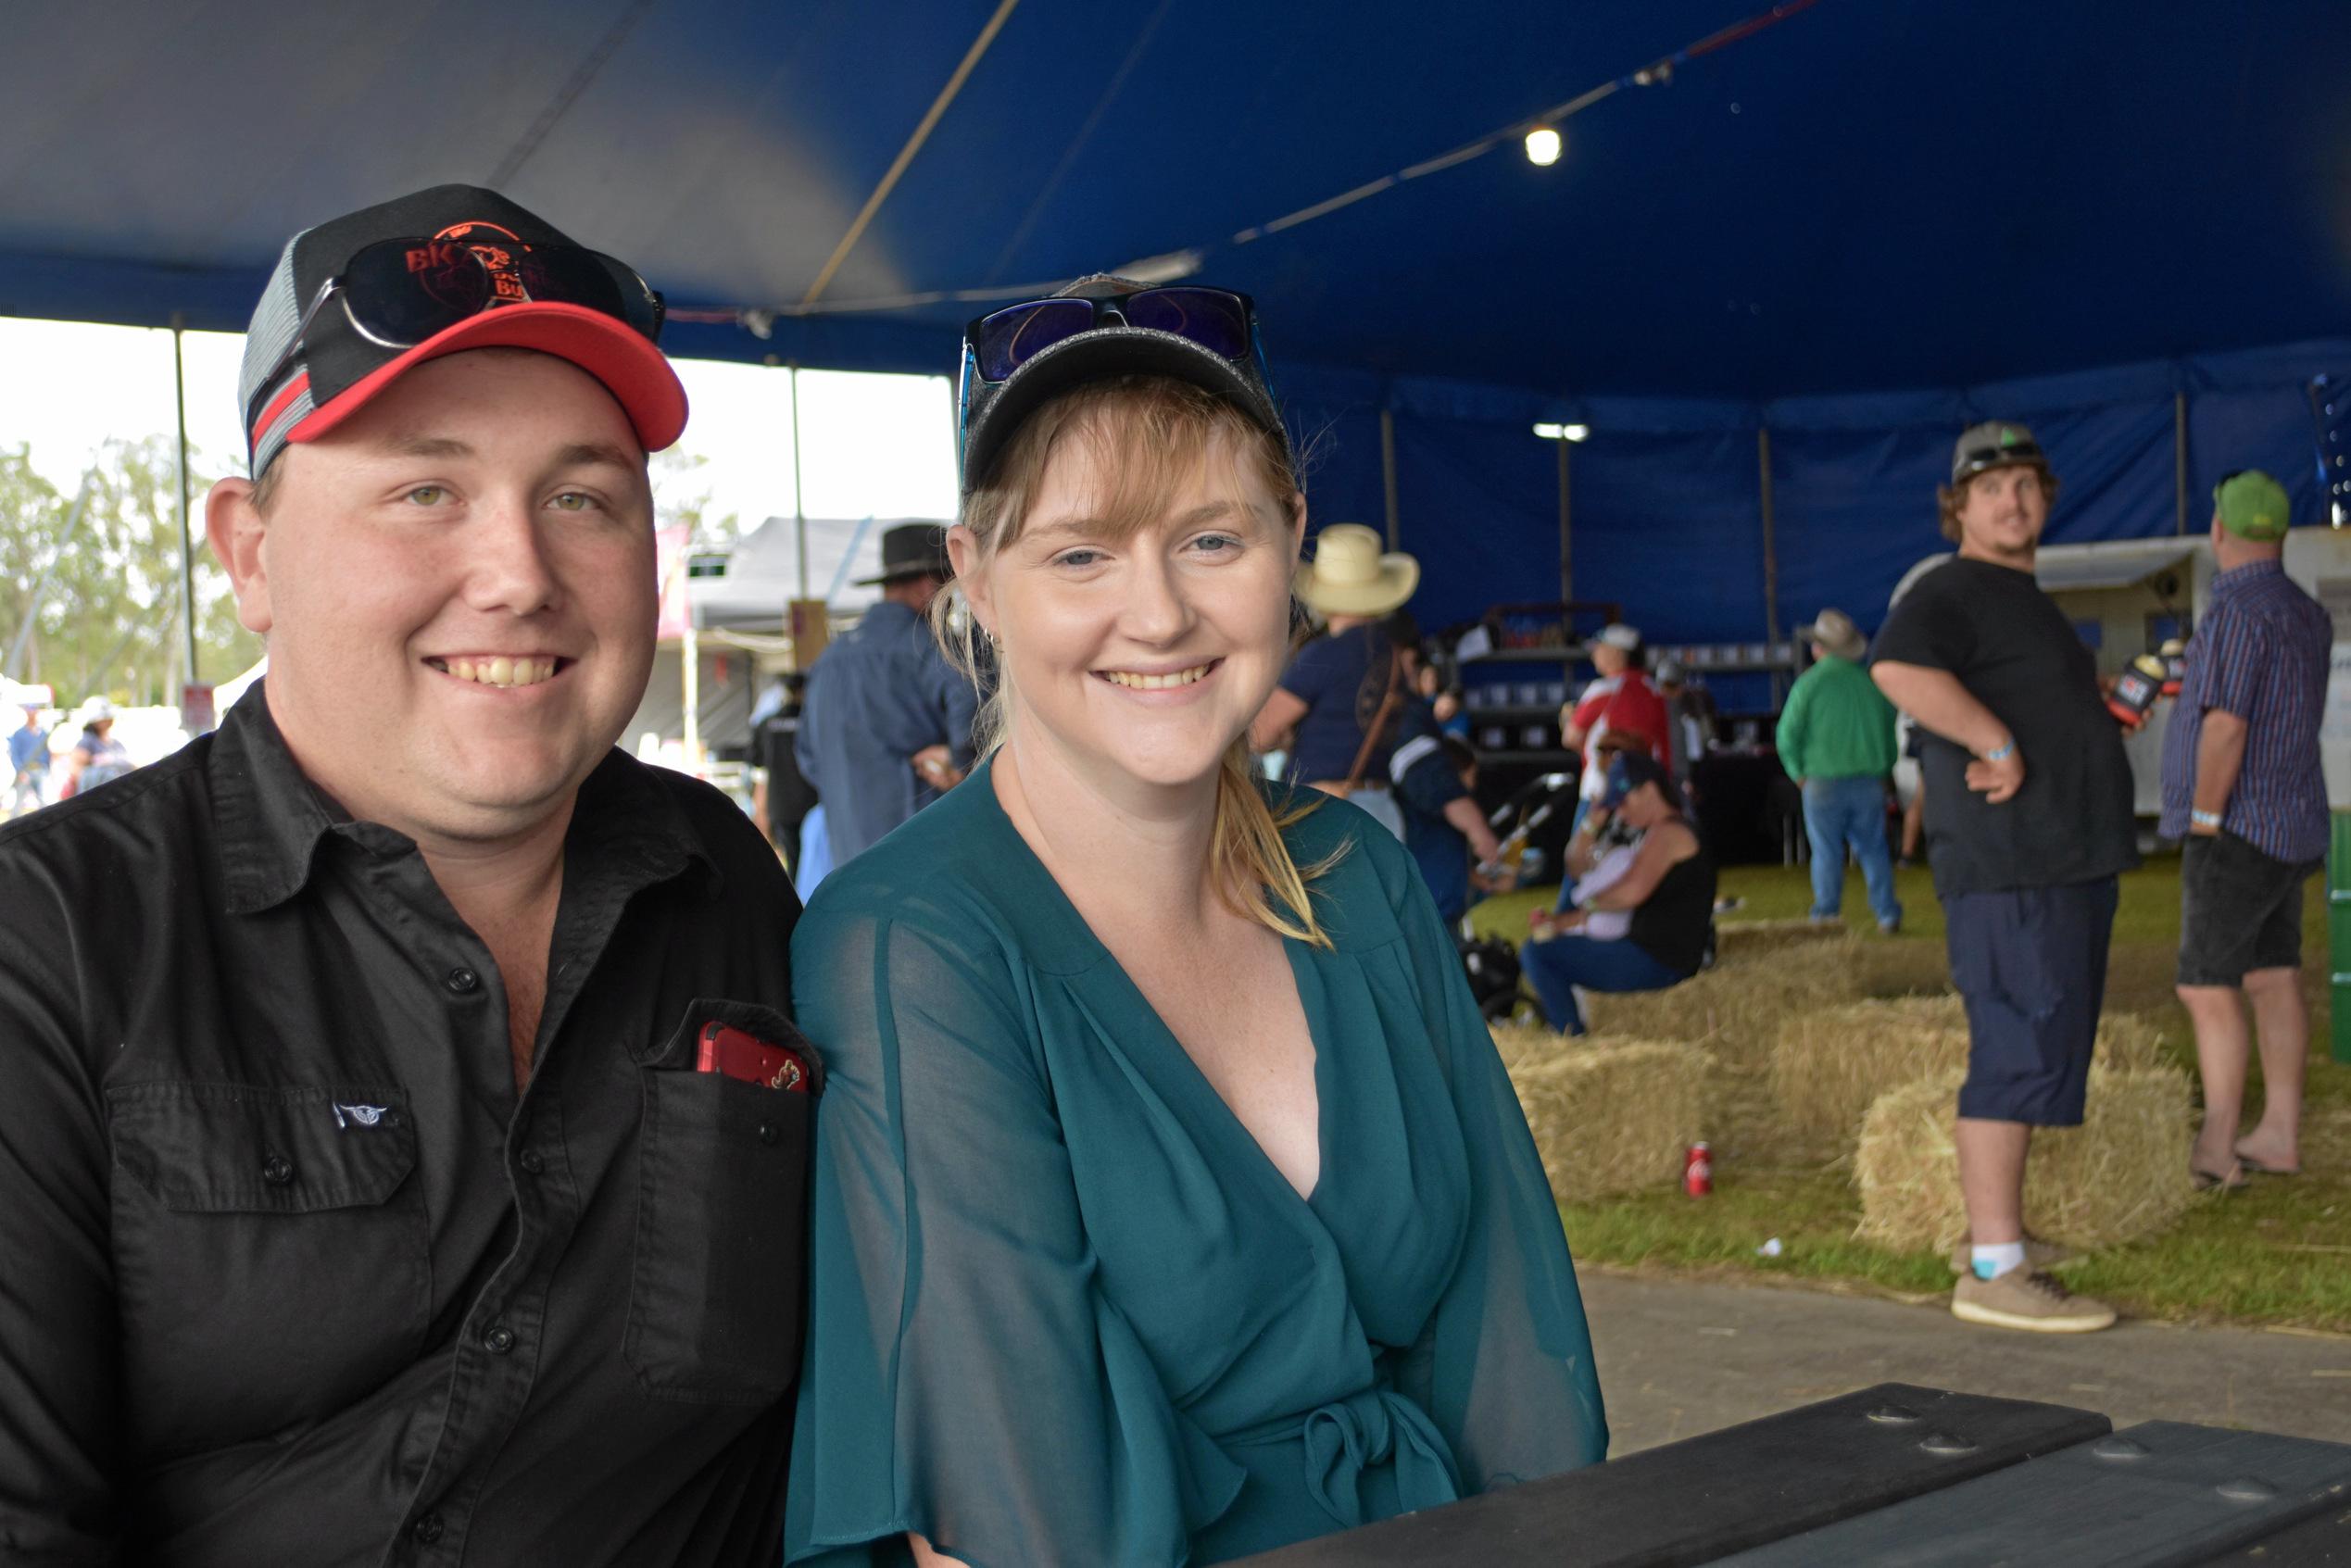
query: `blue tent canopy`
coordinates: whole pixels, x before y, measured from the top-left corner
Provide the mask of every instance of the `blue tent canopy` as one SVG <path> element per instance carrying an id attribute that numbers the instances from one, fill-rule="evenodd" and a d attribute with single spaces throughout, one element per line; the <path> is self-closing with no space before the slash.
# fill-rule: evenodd
<path id="1" fill-rule="evenodd" d="M 1748 639 L 1837 601 L 1871 624 L 1900 570 L 1936 546 L 1931 493 L 1959 424 L 1993 411 L 2034 422 L 2066 482 L 2053 538 L 2106 538 L 2172 532 L 2183 423 L 2193 527 L 2217 472 L 2257 462 L 2284 477 L 2306 521 L 2322 515 L 2318 433 L 2351 365 L 2351 17 L 2341 0 L 2053 6 L 2035 0 L 1793 0 L 1773 20 L 1641 86 L 1630 73 L 1754 15 L 1766 0 L 1619 0 L 1576 6 L 1313 0 L 1020 0 L 806 314 L 794 314 L 992 19 L 995 0 L 881 0 L 780 6 L 759 0 L 423 0 L 397 8 L 253 0 L 234 7 L 23 7 L 0 61 L 0 313 L 239 330 L 285 236 L 358 203 L 443 180 L 495 183 L 573 232 L 637 264 L 685 315 L 665 341 L 681 354 L 946 373 L 960 322 L 998 296 L 1146 257 L 1198 249 L 1201 276 L 1258 296 L 1286 402 L 1321 452 L 1309 494 L 1319 517 L 1379 521 L 1386 505 L 1381 422 L 1389 421 L 1402 540 L 1427 561 L 1424 620 L 1557 592 L 1558 455 L 1529 425 L 1575 420 L 1594 433 L 1574 454 L 1574 579 L 1579 596 L 1616 599 L 1655 636 Z M 1285 228 L 1273 221 L 1415 166 L 1612 81 L 1618 90 L 1565 120 L 1558 165 L 1532 166 L 1515 140 Z M 1759 432 L 1768 429 L 1779 594 L 1766 604 Z"/>

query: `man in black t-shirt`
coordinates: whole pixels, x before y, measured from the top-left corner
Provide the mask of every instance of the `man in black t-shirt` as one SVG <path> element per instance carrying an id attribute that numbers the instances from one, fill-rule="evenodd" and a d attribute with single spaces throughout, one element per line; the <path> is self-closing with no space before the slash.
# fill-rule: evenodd
<path id="1" fill-rule="evenodd" d="M 2055 1250 L 2025 1237 L 2021 1198 L 2031 1128 L 2081 1123 L 2121 872 L 2136 863 L 2132 783 L 2116 723 L 2104 708 L 2093 657 L 2033 577 L 2036 549 L 2056 487 L 2043 454 L 2025 427 L 1997 420 L 1970 427 L 1957 443 L 1951 485 L 1940 493 L 1944 533 L 1960 545 L 1957 557 L 1922 575 L 1892 611 L 1871 656 L 1878 685 L 1917 722 L 1926 792 L 1936 801 L 1926 830 L 1935 885 L 1945 910 L 1951 971 L 1970 1019 L 1970 1058 L 1955 1136 L 1969 1227 L 1952 1311 L 1966 1321 L 2042 1332 L 2087 1332 L 2112 1323 L 2112 1309 L 2069 1292 L 2044 1271 Z"/>

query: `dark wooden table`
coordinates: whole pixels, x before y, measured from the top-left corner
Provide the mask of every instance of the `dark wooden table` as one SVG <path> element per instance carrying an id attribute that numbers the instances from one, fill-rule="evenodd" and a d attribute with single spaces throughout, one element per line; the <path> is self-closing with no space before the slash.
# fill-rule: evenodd
<path id="1" fill-rule="evenodd" d="M 1247 1559 L 1253 1568 L 1377 1568 L 1458 1563 L 1497 1568 L 1666 1568 L 1714 1562 L 1766 1568 L 2003 1564 L 2005 1568 L 2189 1568 L 2206 1563 L 2351 1568 L 2351 1446 L 2157 1422 L 2115 1433 L 2106 1416 L 2068 1407 L 1887 1384 L 1574 1473 Z"/>

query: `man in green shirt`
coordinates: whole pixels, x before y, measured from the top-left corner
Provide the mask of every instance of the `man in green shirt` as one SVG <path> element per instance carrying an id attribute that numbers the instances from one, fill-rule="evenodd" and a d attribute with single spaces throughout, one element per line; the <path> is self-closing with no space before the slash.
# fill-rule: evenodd
<path id="1" fill-rule="evenodd" d="M 1816 662 L 1794 683 L 1777 727 L 1777 748 L 1784 770 L 1802 787 L 1805 824 L 1811 847 L 1814 899 L 1810 919 L 1822 922 L 1840 921 L 1846 847 L 1849 844 L 1862 870 L 1870 904 L 1881 932 L 1892 935 L 1900 929 L 1903 912 L 1894 889 L 1885 816 L 1885 781 L 1896 759 L 1894 709 L 1860 664 L 1868 646 L 1849 616 L 1829 608 L 1798 633 L 1811 642 Z"/>

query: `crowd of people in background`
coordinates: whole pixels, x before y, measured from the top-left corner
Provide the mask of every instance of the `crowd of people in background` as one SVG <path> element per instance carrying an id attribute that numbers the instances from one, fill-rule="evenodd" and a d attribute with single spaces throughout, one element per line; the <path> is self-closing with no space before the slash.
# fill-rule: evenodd
<path id="1" fill-rule="evenodd" d="M 2111 1323 L 2111 1308 L 2067 1288 L 2052 1271 L 2066 1255 L 2023 1228 L 2025 1167 L 2034 1128 L 2081 1123 L 2120 873 L 2139 862 L 2124 736 L 2089 650 L 2032 573 L 2057 484 L 2046 455 L 2025 426 L 1992 420 L 1963 433 L 1939 504 L 1955 555 L 1907 586 L 1873 642 L 1844 609 L 1826 607 L 1796 633 L 1809 657 L 1779 707 L 1774 748 L 1800 797 L 1815 922 L 1842 923 L 1847 865 L 1856 866 L 1879 932 L 1903 930 L 1895 865 L 1930 862 L 1972 1043 L 1955 1135 L 1970 1229 L 1952 1256 L 1955 1314 L 1980 1324 L 2074 1333 Z M 2286 497 L 2266 474 L 2233 474 L 2216 491 L 2211 539 L 2219 571 L 2166 741 L 2162 835 L 2184 842 L 2181 998 L 2195 1026 L 2206 1117 L 2190 1161 L 2198 1185 L 2224 1190 L 2299 1168 L 2299 1092 L 2308 1030 L 2299 984 L 2301 885 L 2323 857 L 2329 826 L 2316 739 L 2332 625 L 2282 573 Z M 1588 1028 L 1588 995 L 1659 989 L 1684 982 L 1713 960 L 1717 859 L 1694 811 L 1699 763 L 1723 740 L 1713 696 L 1674 659 L 1649 669 L 1638 630 L 1617 621 L 1586 645 L 1594 677 L 1560 709 L 1560 746 L 1579 755 L 1555 906 L 1535 913 L 1519 961 L 1540 1016 L 1568 1034 Z M 1351 800 L 1405 843 L 1442 919 L 1456 923 L 1479 896 L 1515 885 L 1486 809 L 1457 669 L 1409 613 L 1419 564 L 1358 524 L 1324 528 L 1294 589 L 1311 621 L 1249 737 L 1280 778 Z M 895 821 L 943 779 L 915 759 L 923 747 L 944 748 L 957 715 L 934 702 L 878 766 Z M 847 739 L 826 740 L 801 721 L 800 762 L 839 771 Z M 2240 1135 L 2245 1085 L 2257 1046 L 2266 1094 L 2257 1125 Z M 900 692 L 924 691 L 926 675 L 900 674 Z M 871 703 L 848 725 L 874 731 Z"/>
<path id="2" fill-rule="evenodd" d="M 55 753 L 57 731 L 44 725 L 44 709 L 25 706 L 22 724 L 9 734 L 9 758 L 12 778 L 3 816 L 20 816 L 128 774 L 138 766 L 130 749 L 115 733 L 118 714 L 110 699 L 94 696 L 59 724 L 71 723 L 74 733 L 61 758 Z"/>

